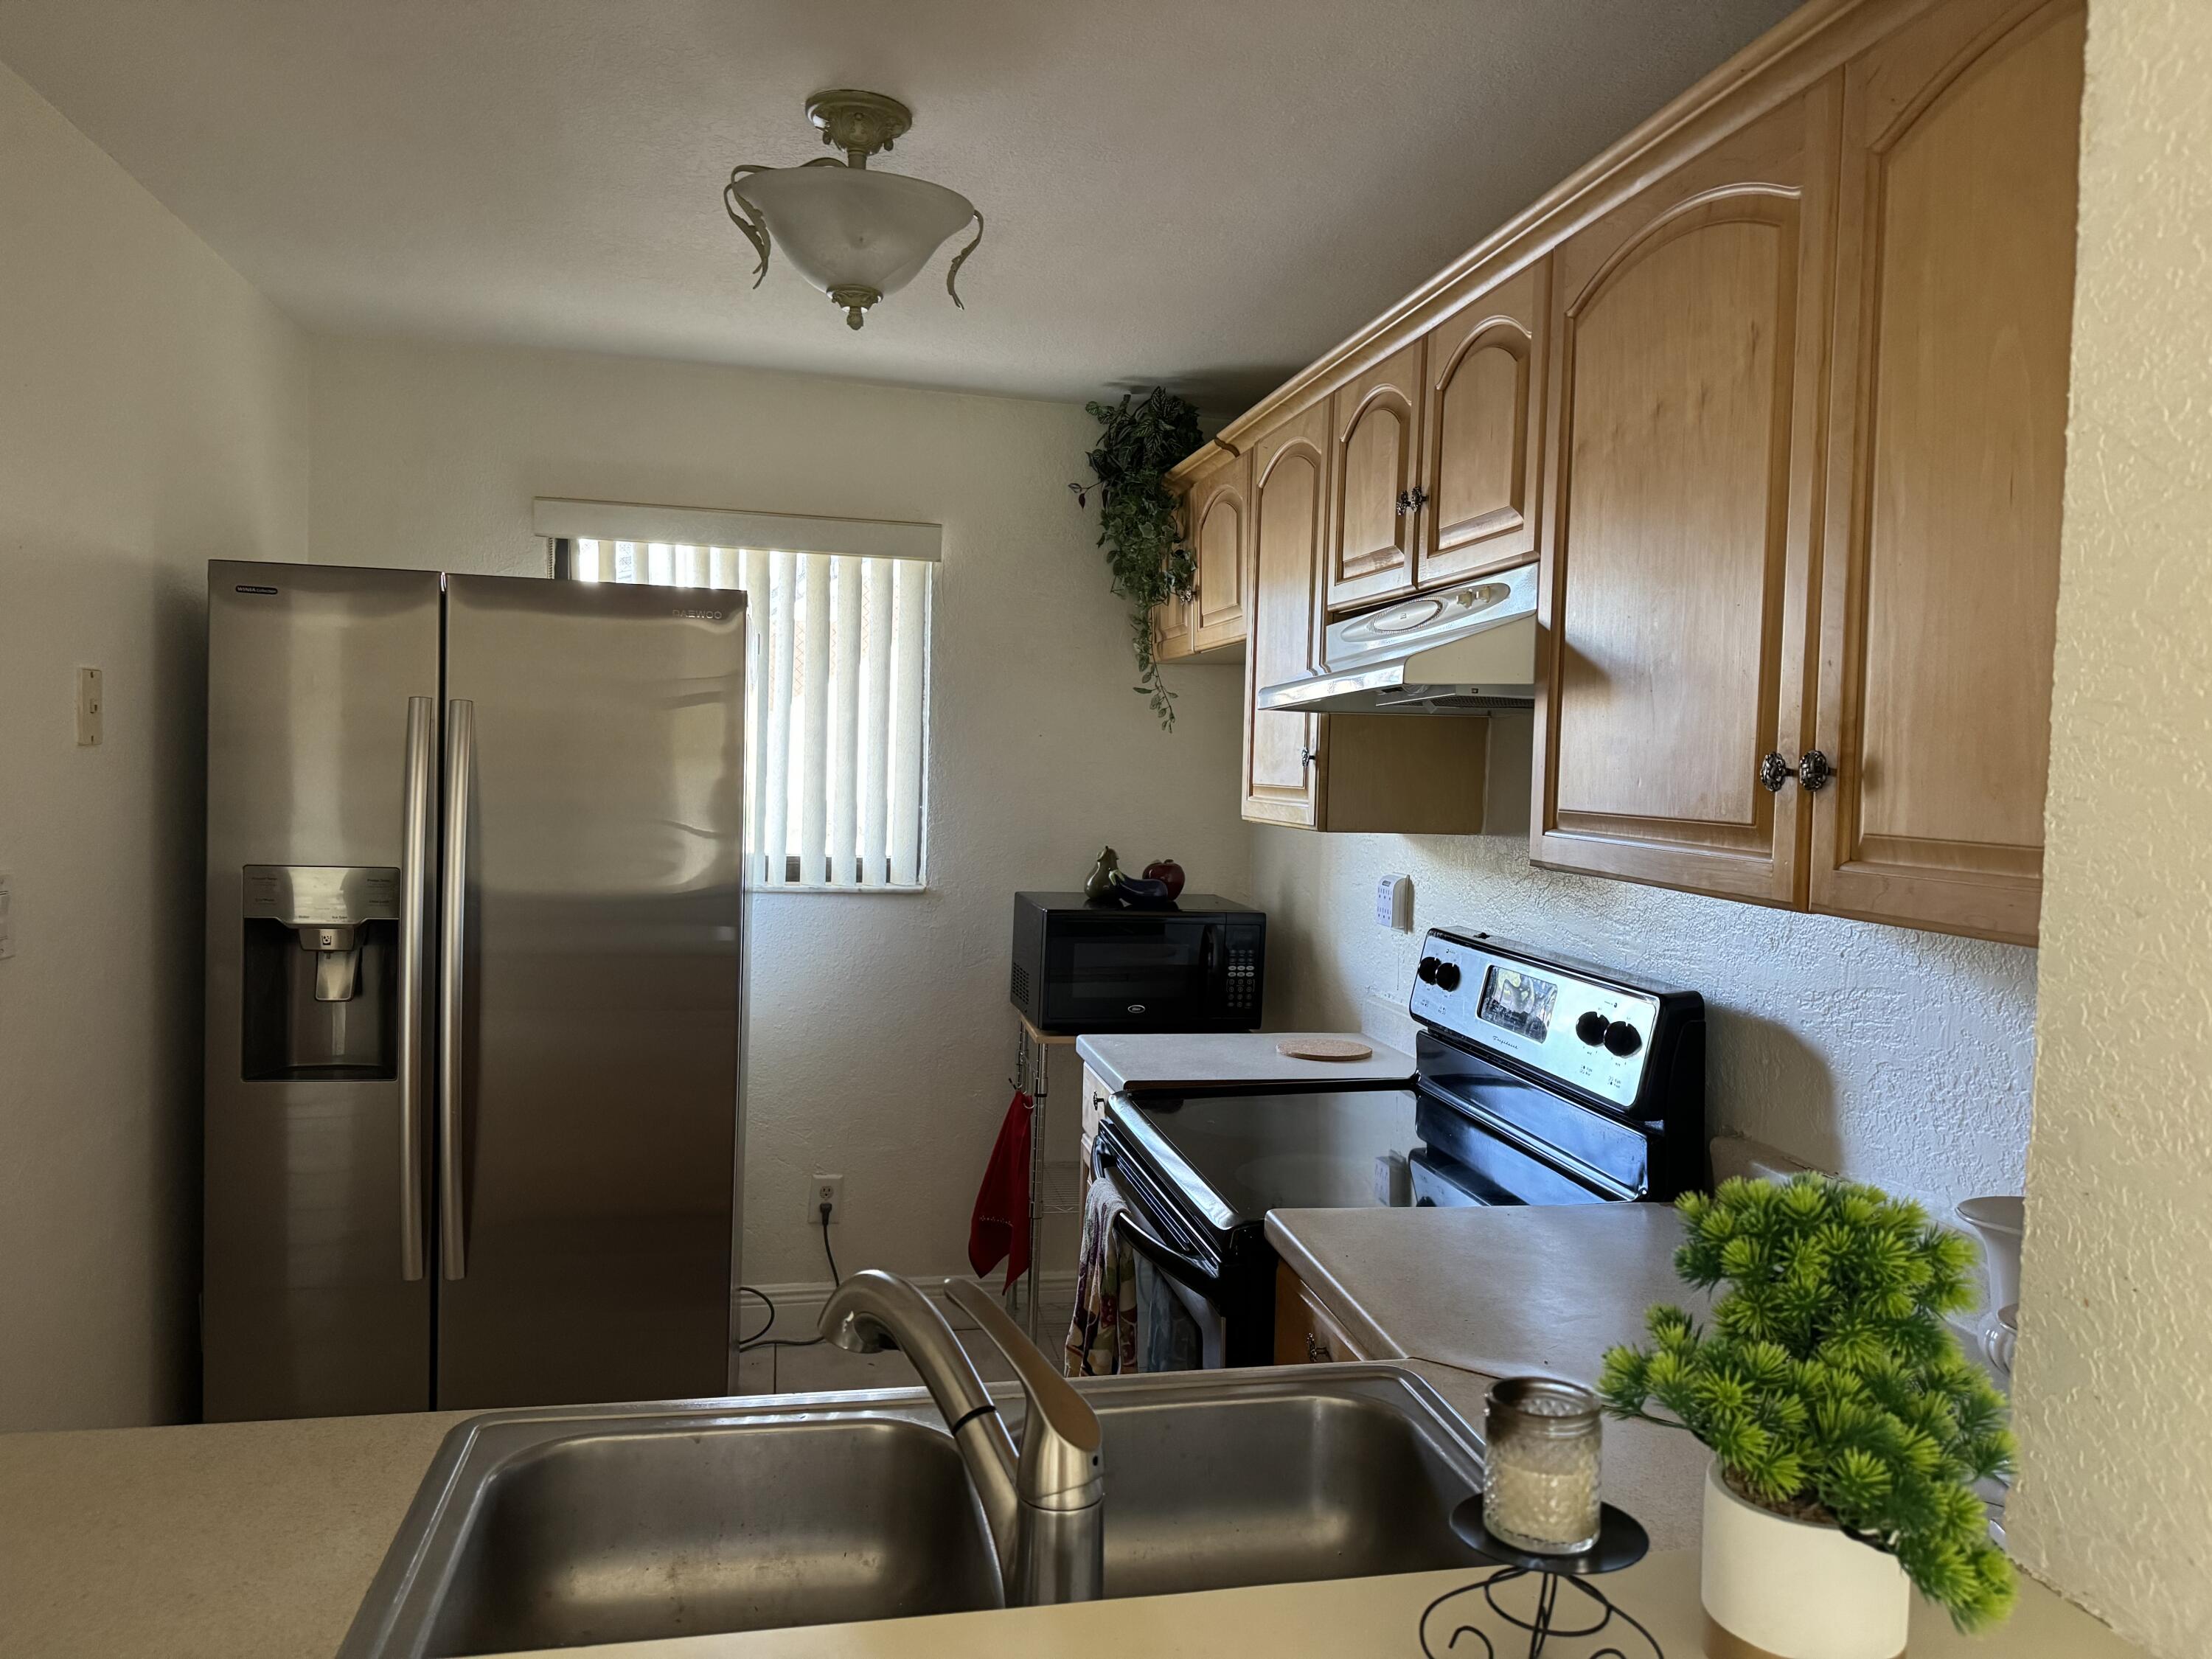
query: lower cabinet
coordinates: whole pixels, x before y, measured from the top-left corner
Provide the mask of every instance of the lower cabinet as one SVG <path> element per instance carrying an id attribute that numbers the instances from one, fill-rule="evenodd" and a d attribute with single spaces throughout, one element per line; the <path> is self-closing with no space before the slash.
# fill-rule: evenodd
<path id="1" fill-rule="evenodd" d="M 1287 1263 L 1279 1263 L 1276 1288 L 1274 1364 L 1325 1364 L 1359 1361 L 1369 1358 L 1346 1334 L 1326 1307 Z"/>
<path id="2" fill-rule="evenodd" d="M 1085 1212 L 1092 1179 L 1092 1151 L 1096 1135 L 1103 1121 L 1114 1091 L 1086 1065 L 1083 1073 L 1078 1167 L 1079 1189 L 1078 1215 Z"/>

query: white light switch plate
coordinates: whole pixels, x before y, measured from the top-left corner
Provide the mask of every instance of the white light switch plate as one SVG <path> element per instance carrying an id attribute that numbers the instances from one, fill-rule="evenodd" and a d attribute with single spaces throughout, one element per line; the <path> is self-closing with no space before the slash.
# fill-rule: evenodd
<path id="1" fill-rule="evenodd" d="M 104 693 L 102 672 L 100 668 L 80 666 L 77 671 L 76 707 L 76 713 L 77 744 L 81 746 L 97 746 L 102 742 L 104 721 Z"/>
<path id="2" fill-rule="evenodd" d="M 1378 882 L 1376 896 L 1376 920 L 1378 925 L 1400 932 L 1411 932 L 1413 928 L 1413 888 L 1410 875 L 1384 875 Z"/>

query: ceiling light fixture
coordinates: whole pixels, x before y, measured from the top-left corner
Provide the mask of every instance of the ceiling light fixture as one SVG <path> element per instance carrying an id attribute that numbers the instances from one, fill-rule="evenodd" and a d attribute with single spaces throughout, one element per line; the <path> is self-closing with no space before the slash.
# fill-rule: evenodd
<path id="1" fill-rule="evenodd" d="M 825 156 L 791 168 L 744 164 L 734 168 L 723 194 L 729 216 L 758 254 L 754 288 L 765 277 L 773 244 L 780 243 L 801 275 L 846 312 L 849 328 L 861 329 L 867 309 L 913 279 L 947 239 L 973 219 L 976 235 L 950 263 L 945 285 L 957 307 L 965 309 L 954 284 L 958 270 L 982 240 L 983 217 L 967 198 L 945 187 L 914 177 L 868 171 L 868 156 L 889 150 L 914 122 L 907 106 L 882 94 L 835 88 L 808 98 L 806 116 L 822 132 L 823 143 L 845 150 L 844 161 Z"/>

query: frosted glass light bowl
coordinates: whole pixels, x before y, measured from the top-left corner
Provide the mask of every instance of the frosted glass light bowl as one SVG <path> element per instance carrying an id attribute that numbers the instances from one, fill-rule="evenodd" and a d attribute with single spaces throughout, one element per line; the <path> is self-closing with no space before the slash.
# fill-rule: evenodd
<path id="1" fill-rule="evenodd" d="M 837 165 L 763 170 L 746 177 L 737 187 L 757 209 L 778 246 L 807 281 L 827 294 L 850 289 L 872 289 L 878 296 L 892 294 L 913 280 L 945 240 L 975 216 L 973 204 L 955 191 L 918 178 Z"/>

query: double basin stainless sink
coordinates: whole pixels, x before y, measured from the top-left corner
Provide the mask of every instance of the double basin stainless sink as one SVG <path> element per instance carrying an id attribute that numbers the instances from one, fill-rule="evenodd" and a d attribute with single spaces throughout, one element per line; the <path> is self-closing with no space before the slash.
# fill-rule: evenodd
<path id="1" fill-rule="evenodd" d="M 985 1518 L 956 1446 L 926 1392 L 917 1389 L 760 1400 L 501 1412 L 460 1425 L 441 1449 L 341 1650 L 341 1659 L 416 1659 L 993 1608 L 1004 1594 Z M 1399 1367 L 1364 1364 L 1099 1379 L 1078 1385 L 1101 1422 L 1106 1474 L 1104 1594 L 1117 1597 L 1418 1571 L 1480 1563 L 1448 1525 L 1452 1509 L 1480 1486 L 1480 1445 L 1425 1382 Z M 1023 1397 L 992 1391 L 1018 1441 Z"/>

